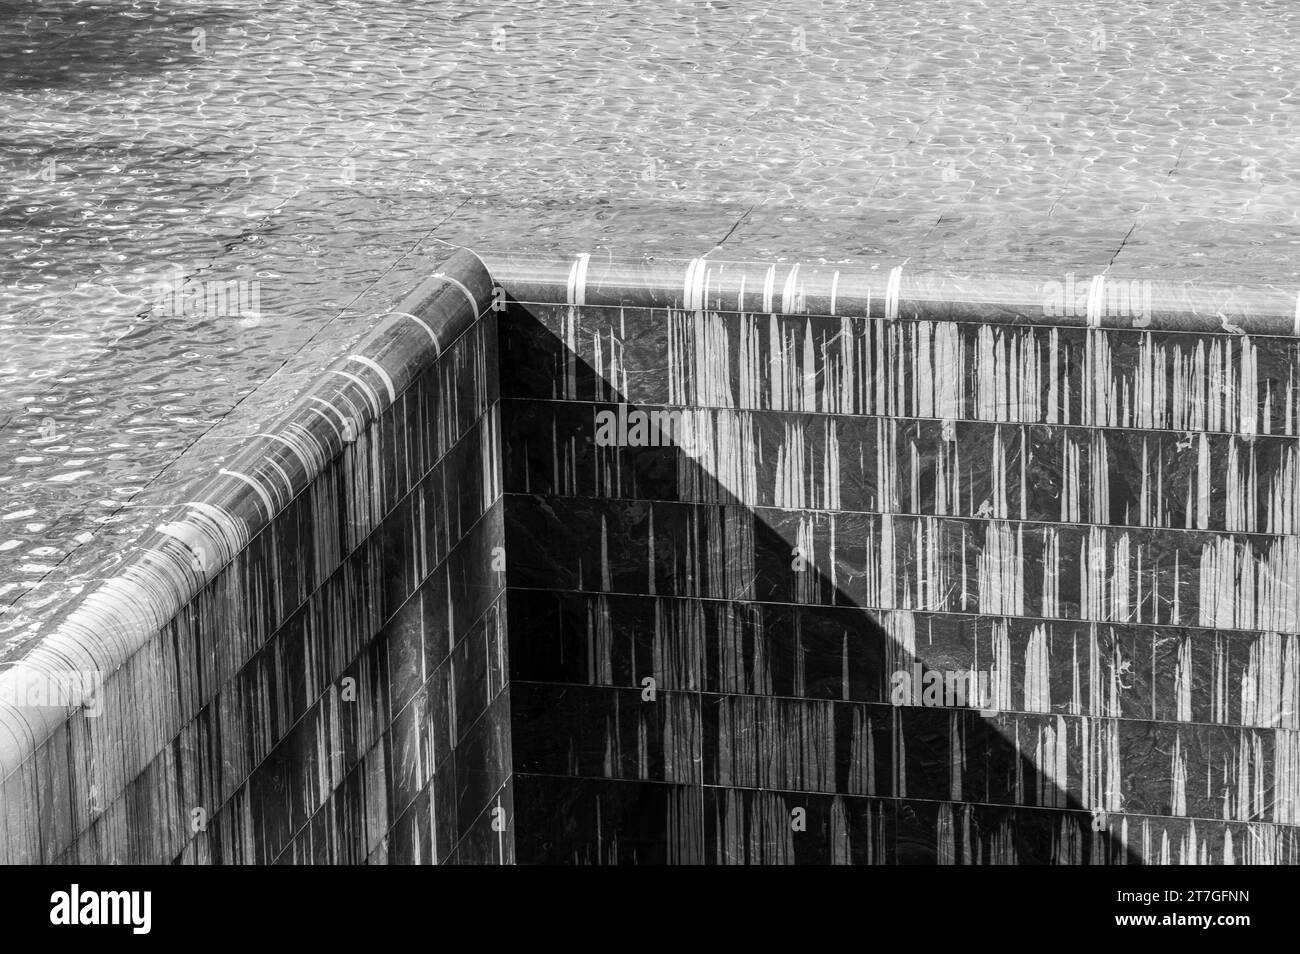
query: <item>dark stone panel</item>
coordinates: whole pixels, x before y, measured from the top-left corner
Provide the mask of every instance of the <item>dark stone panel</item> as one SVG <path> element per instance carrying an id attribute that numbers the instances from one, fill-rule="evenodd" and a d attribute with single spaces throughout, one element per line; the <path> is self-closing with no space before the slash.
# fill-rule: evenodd
<path id="1" fill-rule="evenodd" d="M 511 686 L 515 772 L 524 774 L 657 781 L 679 784 L 700 783 L 701 727 L 698 696 L 687 693 L 659 691 L 649 700 L 642 689 L 549 685 L 512 681 Z"/>
<path id="2" fill-rule="evenodd" d="M 395 713 L 388 736 L 391 808 L 395 816 L 405 813 L 418 794 L 424 790 L 436 767 L 422 757 L 428 754 L 422 738 L 422 733 L 427 717 L 426 711 L 430 703 L 428 689 L 421 689 L 410 703 Z"/>
<path id="3" fill-rule="evenodd" d="M 280 703 L 279 711 L 284 721 L 277 727 L 276 739 L 302 716 L 319 695 L 320 687 L 308 667 L 310 614 L 305 607 L 293 615 L 271 641 L 271 649 L 275 655 L 275 694 Z"/>
<path id="4" fill-rule="evenodd" d="M 455 684 L 454 703 L 455 711 L 454 724 L 460 730 L 455 742 L 460 743 L 464 732 L 468 731 L 485 711 L 492 698 L 493 685 L 500 685 L 499 678 L 494 679 L 491 674 L 493 670 L 499 672 L 501 668 L 499 661 L 488 657 L 489 627 L 495 628 L 497 621 L 495 613 L 490 608 L 469 630 L 457 645 L 446 664 Z"/>
<path id="5" fill-rule="evenodd" d="M 678 480 L 680 451 L 672 446 L 602 447 L 596 446 L 597 415 L 607 410 L 617 415 L 617 404 L 594 404 L 563 401 L 549 402 L 508 400 L 501 403 L 504 486 L 514 492 L 575 496 L 621 497 L 634 499 L 677 500 L 681 493 Z"/>
<path id="6" fill-rule="evenodd" d="M 482 502 L 484 492 L 482 458 L 483 431 L 479 426 L 467 432 L 457 444 L 449 450 L 439 467 L 443 480 L 442 500 L 445 504 L 451 541 L 460 540 L 477 521 L 484 509 Z"/>
<path id="7" fill-rule="evenodd" d="M 388 621 L 376 638 L 376 642 L 385 645 L 388 667 L 387 682 L 391 692 L 391 705 L 394 713 L 406 706 L 428 678 L 430 660 L 426 657 L 423 590 L 423 586 L 420 591 L 412 595 Z M 429 578 L 436 583 L 437 576 Z M 423 585 L 430 586 L 430 581 Z"/>
<path id="8" fill-rule="evenodd" d="M 378 443 L 380 459 L 384 461 L 379 484 L 375 489 L 378 494 L 382 513 L 388 514 L 395 503 L 405 494 L 401 486 L 405 479 L 406 465 L 404 442 L 400 438 L 402 398 L 400 398 L 383 410 L 371 428 L 372 439 Z"/>
<path id="9" fill-rule="evenodd" d="M 423 649 L 426 671 L 440 665 L 451 651 L 453 640 L 451 613 L 448 602 L 449 585 L 448 581 L 449 563 L 445 560 L 433 569 L 422 585 L 416 597 L 421 605 L 420 613 L 423 636 Z"/>
<path id="10" fill-rule="evenodd" d="M 936 833 L 953 827 L 963 813 L 963 807 L 948 803 L 901 801 L 895 808 L 895 863 L 904 865 L 954 863 L 954 847 L 951 838 L 940 839 Z M 1004 838 L 995 840 L 995 848 L 1003 863 L 1030 864 L 1047 864 L 1052 860 L 1053 839 L 1058 825 L 1067 825 L 1081 834 L 1087 829 L 1086 814 L 1080 820 L 1055 812 L 1008 811 L 999 815 L 980 806 L 976 809 L 979 818 L 995 825 L 994 832 L 1000 830 Z M 970 838 L 979 837 L 978 827 Z"/>
<path id="11" fill-rule="evenodd" d="M 313 531 L 310 497 L 302 494 L 292 500 L 273 523 L 275 542 L 274 551 L 280 555 L 277 565 L 280 598 L 276 616 L 282 620 L 287 618 L 306 601 L 316 584 L 312 571 L 316 564 L 316 535 Z"/>
<path id="12" fill-rule="evenodd" d="M 513 785 L 503 785 L 488 802 L 486 806 L 470 824 L 468 830 L 457 846 L 450 860 L 451 864 L 470 865 L 509 865 L 517 863 L 515 852 L 515 817 L 513 799 Z"/>
<path id="13" fill-rule="evenodd" d="M 852 847 L 840 801 L 832 797 L 803 792 L 760 792 L 731 788 L 705 790 L 706 841 L 703 852 L 708 864 L 833 864 Z"/>
<path id="14" fill-rule="evenodd" d="M 465 733 L 455 750 L 456 788 L 456 810 L 459 838 L 467 837 L 480 815 L 511 776 L 511 714 L 509 692 L 504 692 L 493 701 L 488 709 Z"/>
<path id="15" fill-rule="evenodd" d="M 655 864 L 700 862 L 701 790 L 695 786 L 668 785 L 661 783 L 558 778 L 520 774 L 514 775 L 515 844 L 519 864 Z"/>
<path id="16" fill-rule="evenodd" d="M 420 727 L 420 752 L 422 761 L 436 774 L 451 772 L 454 767 L 452 756 L 458 737 L 454 716 L 455 675 L 448 659 L 439 664 L 432 674 L 426 687 L 423 712 L 424 720 Z"/>
<path id="17" fill-rule="evenodd" d="M 400 865 L 429 864 L 434 861 L 429 799 L 429 791 L 425 789 L 394 824 L 389 840 L 388 863 Z"/>
<path id="18" fill-rule="evenodd" d="M 404 605 L 420 581 L 421 560 L 414 536 L 413 517 L 413 497 L 407 496 L 402 498 L 388 514 L 374 535 L 374 546 L 363 546 L 363 553 L 379 562 L 380 588 L 372 595 L 379 603 L 378 616 L 386 621 Z"/>
<path id="19" fill-rule="evenodd" d="M 563 343 L 563 335 L 555 333 L 561 328 L 558 321 L 547 324 L 536 318 L 533 308 L 512 303 L 499 323 L 499 385 L 502 398 L 526 398 L 541 399 L 584 396 L 591 393 L 595 373 L 587 362 L 570 358 Z M 579 377 L 575 383 L 571 379 L 575 373 Z"/>
<path id="20" fill-rule="evenodd" d="M 983 864 L 1114 863 L 1122 858 L 1106 835 L 1093 831 L 1088 813 L 1006 808 L 963 802 L 865 798 L 727 788 L 706 788 L 706 853 L 711 864 Z"/>
<path id="21" fill-rule="evenodd" d="M 435 773 L 432 784 L 429 789 L 431 821 L 434 840 L 434 850 L 437 863 L 448 863 L 454 856 L 455 848 L 460 839 L 460 823 L 457 813 L 458 809 L 456 769 L 454 764 L 447 764 Z"/>
<path id="22" fill-rule="evenodd" d="M 691 602 L 635 597 L 511 590 L 509 596 L 511 680 L 565 683 L 587 683 L 639 687 L 646 676 L 653 677 L 661 690 L 699 688 L 703 639 L 719 608 Z"/>
<path id="23" fill-rule="evenodd" d="M 502 555 L 503 523 L 504 506 L 497 505 L 490 510 L 466 534 L 447 559 L 447 591 L 446 604 L 449 608 L 451 639 L 458 641 L 483 614 L 501 592 L 503 580 L 490 570 L 494 561 Z"/>

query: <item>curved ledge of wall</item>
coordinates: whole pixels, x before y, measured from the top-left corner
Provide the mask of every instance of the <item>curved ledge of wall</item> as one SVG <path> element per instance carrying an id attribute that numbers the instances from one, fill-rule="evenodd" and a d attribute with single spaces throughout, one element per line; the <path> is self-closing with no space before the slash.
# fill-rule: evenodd
<path id="1" fill-rule="evenodd" d="M 1238 331 L 1250 334 L 1300 336 L 1300 288 L 1276 286 L 1241 286 L 1066 274 L 1038 278 L 911 271 L 904 265 L 881 269 L 841 268 L 814 263 L 752 263 L 697 258 L 689 261 L 618 260 L 583 254 L 567 258 L 485 254 L 492 275 L 519 301 L 599 306 L 705 308 L 716 311 L 964 321 L 1009 325 L 1030 324 L 1203 332 Z"/>
<path id="2" fill-rule="evenodd" d="M 196 498 L 159 526 L 121 572 L 92 592 L 29 654 L 0 677 L 0 771 L 3 805 L 0 859 L 5 862 L 227 860 L 271 860 L 284 845 L 265 846 L 267 817 L 257 818 L 258 844 L 241 828 L 259 812 L 233 803 L 261 760 L 302 720 L 273 673 L 256 673 L 278 713 L 249 713 L 236 685 L 262 657 L 284 679 L 308 679 L 298 702 L 312 705 L 363 652 L 375 633 L 484 521 L 501 492 L 495 452 L 496 363 L 491 280 L 477 257 L 462 251 L 445 262 L 272 426 L 250 441 Z M 69 706 L 10 704 L 33 699 L 29 687 L 69 681 L 69 674 L 86 674 Z M 313 646 L 268 645 L 296 616 L 308 618 L 293 638 L 310 643 L 312 626 L 339 628 L 318 646 L 329 658 L 312 658 Z M 333 617 L 312 602 L 339 599 L 345 589 L 350 603 Z M 415 505 L 432 507 L 438 520 L 411 518 Z M 442 480 L 455 483 L 463 500 L 442 497 Z M 377 707 L 366 718 L 385 728 L 390 715 Z M 366 542 L 385 534 L 385 555 Z"/>

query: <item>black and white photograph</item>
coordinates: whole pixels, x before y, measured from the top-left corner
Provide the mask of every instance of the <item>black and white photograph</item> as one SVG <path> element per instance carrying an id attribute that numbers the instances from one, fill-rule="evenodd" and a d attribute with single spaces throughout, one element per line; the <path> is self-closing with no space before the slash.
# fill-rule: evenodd
<path id="1" fill-rule="evenodd" d="M 887 907 L 922 867 L 980 866 L 942 884 L 1024 898 L 1053 931 L 1241 943 L 1277 875 L 1243 869 L 1300 864 L 1300 3 L 1218 0 L 0 0 L 0 863 L 36 900 L 8 905 L 25 922 L 84 938 L 162 934 L 169 890 L 292 892 L 326 866 L 357 905 L 377 866 L 889 866 L 848 883 Z M 450 872 L 399 881 L 437 896 L 471 880 Z M 1026 874 L 1032 866 L 1093 870 L 1070 902 L 1063 873 Z M 1193 878 L 1162 873 L 1167 866 L 1215 867 Z"/>

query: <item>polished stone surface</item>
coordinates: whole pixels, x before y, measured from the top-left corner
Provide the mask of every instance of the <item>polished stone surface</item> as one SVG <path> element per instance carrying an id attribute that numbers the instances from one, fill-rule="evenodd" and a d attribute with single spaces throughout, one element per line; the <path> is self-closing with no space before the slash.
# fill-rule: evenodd
<path id="1" fill-rule="evenodd" d="M 939 282 L 844 270 L 845 287 L 870 291 L 820 311 L 821 292 L 769 263 L 741 267 L 743 276 L 768 276 L 755 313 L 693 261 L 669 285 L 589 270 L 586 255 L 550 263 L 566 283 L 496 279 L 469 253 L 435 270 L 270 429 L 252 436 L 188 506 L 196 511 L 143 541 L 104 586 L 18 643 L 32 666 L 68 652 L 114 662 L 106 717 L 26 724 L 38 747 L 7 747 L 5 852 L 10 859 L 531 863 L 1300 863 L 1300 706 L 1295 347 L 1293 335 L 1186 327 L 1205 316 L 1200 305 L 1107 324 L 1095 307 L 1048 323 L 981 295 L 934 304 Z M 979 699 L 924 695 L 924 679 L 979 673 Z M 218 566 L 187 566 L 197 538 L 218 548 Z M 214 808 L 206 828 L 185 833 L 194 804 Z M 1279 307 L 1231 312 L 1243 320 L 1280 321 Z M 28 713 L 0 709 L 11 743 Z"/>
<path id="2" fill-rule="evenodd" d="M 513 844 L 502 838 L 511 810 L 504 572 L 493 571 L 502 538 L 496 335 L 488 273 L 464 253 L 431 269 L 391 315 L 337 362 L 316 370 L 312 385 L 280 418 L 270 420 L 154 532 L 139 539 L 104 583 L 26 636 L 18 665 L 0 672 L 0 688 L 76 663 L 101 674 L 97 705 L 64 710 L 27 696 L 22 705 L 0 705 L 0 793 L 5 813 L 0 859 L 13 863 L 358 863 L 395 862 L 508 863 Z"/>
<path id="3" fill-rule="evenodd" d="M 691 302 L 691 277 L 650 288 L 644 273 L 617 281 L 608 269 L 564 284 L 522 281 L 502 329 L 502 405 L 512 700 L 519 714 L 513 741 L 520 862 L 1170 863 L 1296 863 L 1299 592 L 1297 588 L 1295 346 L 1293 337 L 1116 326 L 1090 328 L 1086 315 L 1055 327 L 1022 311 L 1020 326 L 916 311 L 843 307 L 844 315 L 749 312 L 723 279 Z M 996 681 L 993 706 L 897 703 L 891 677 L 916 665 L 926 672 L 989 671 Z M 691 422 L 640 440 L 629 421 L 635 412 L 676 412 Z M 778 280 L 754 296 L 789 304 Z"/>

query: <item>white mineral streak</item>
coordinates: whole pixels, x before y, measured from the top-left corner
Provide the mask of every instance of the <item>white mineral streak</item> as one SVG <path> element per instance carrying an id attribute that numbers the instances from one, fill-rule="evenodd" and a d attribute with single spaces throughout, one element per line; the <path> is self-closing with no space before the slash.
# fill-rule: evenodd
<path id="1" fill-rule="evenodd" d="M 425 331 L 429 338 L 435 349 L 435 357 L 441 354 L 441 344 L 432 328 L 421 318 L 407 312 L 391 312 L 380 318 L 386 318 L 390 316 L 396 316 L 404 318 L 414 322 Z"/>
<path id="2" fill-rule="evenodd" d="M 378 392 L 360 377 L 345 370 L 335 368 L 327 372 L 345 378 L 355 384 L 359 392 L 365 399 L 365 404 L 373 420 L 378 417 L 381 408 L 385 406 L 381 401 Z"/>
<path id="3" fill-rule="evenodd" d="M 891 269 L 887 284 L 885 300 L 886 320 L 893 321 L 897 320 L 900 294 L 902 271 L 902 266 L 897 266 Z"/>
<path id="4" fill-rule="evenodd" d="M 806 297 L 804 289 L 798 280 L 800 266 L 796 263 L 791 269 L 785 281 L 782 293 L 782 312 L 786 314 L 800 314 L 806 312 Z"/>
<path id="5" fill-rule="evenodd" d="M 278 512 L 278 508 L 271 498 L 266 488 L 258 479 L 243 473 L 223 468 L 218 471 L 219 474 L 232 477 L 244 483 L 253 489 L 262 503 L 268 520 Z"/>
<path id="6" fill-rule="evenodd" d="M 379 363 L 364 355 L 355 354 L 348 356 L 347 360 L 361 363 L 373 370 L 383 383 L 387 392 L 390 404 L 396 400 L 396 393 L 393 381 L 390 375 Z"/>
<path id="7" fill-rule="evenodd" d="M 695 258 L 688 263 L 683 284 L 683 305 L 686 310 L 694 312 L 702 311 L 706 306 L 706 294 L 707 268 L 704 258 Z"/>
<path id="8" fill-rule="evenodd" d="M 442 272 L 435 272 L 431 278 L 439 279 L 453 286 L 463 294 L 469 303 L 472 314 L 476 316 L 480 314 L 480 306 L 468 287 L 457 279 Z M 580 256 L 582 267 L 582 282 L 585 283 L 585 275 L 587 255 Z"/>

